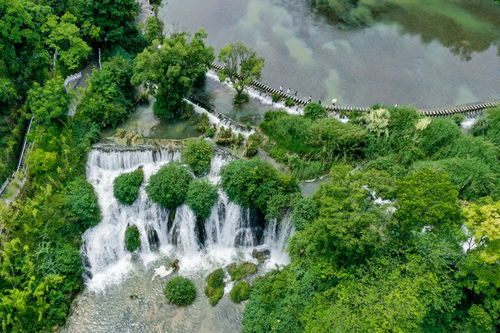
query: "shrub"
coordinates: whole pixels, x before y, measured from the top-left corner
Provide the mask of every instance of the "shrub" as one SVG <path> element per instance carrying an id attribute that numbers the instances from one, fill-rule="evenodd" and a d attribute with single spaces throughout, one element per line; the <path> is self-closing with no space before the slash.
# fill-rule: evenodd
<path id="1" fill-rule="evenodd" d="M 255 133 L 249 136 L 245 146 L 245 149 L 244 153 L 246 157 L 252 157 L 258 154 L 258 148 L 262 143 L 263 139 L 261 135 L 257 133 Z"/>
<path id="2" fill-rule="evenodd" d="M 281 95 L 278 93 L 273 93 L 271 97 L 272 97 L 272 102 L 276 103 L 277 102 L 281 99 Z"/>
<path id="3" fill-rule="evenodd" d="M 451 119 L 452 121 L 459 126 L 460 126 L 463 121 L 465 120 L 465 116 L 462 114 L 456 114 L 451 117 Z"/>
<path id="4" fill-rule="evenodd" d="M 287 98 L 285 101 L 285 106 L 288 107 L 294 106 L 295 104 L 294 100 L 290 98 Z"/>
<path id="5" fill-rule="evenodd" d="M 181 150 L 181 154 L 182 162 L 188 164 L 193 170 L 194 174 L 198 176 L 208 172 L 210 169 L 211 160 L 215 155 L 215 151 L 214 146 L 211 142 L 201 139 L 190 139 L 186 141 Z"/>
<path id="6" fill-rule="evenodd" d="M 311 148 L 308 144 L 310 137 L 310 129 L 312 121 L 310 119 L 295 115 L 283 114 L 281 110 L 277 112 L 270 112 L 266 113 L 264 122 L 260 124 L 260 127 L 266 135 L 267 135 L 277 143 L 281 147 L 289 151 L 304 155 L 311 152 Z"/>
<path id="7" fill-rule="evenodd" d="M 125 248 L 130 252 L 132 252 L 136 250 L 141 246 L 140 233 L 137 227 L 138 226 L 133 225 L 131 226 L 127 226 L 127 228 L 125 234 Z"/>
<path id="8" fill-rule="evenodd" d="M 170 303 L 180 306 L 185 306 L 189 305 L 193 303 L 196 296 L 196 287 L 192 281 L 182 276 L 178 276 L 168 281 L 164 291 L 165 296 Z"/>
<path id="9" fill-rule="evenodd" d="M 336 119 L 332 118 L 324 118 L 313 123 L 310 129 L 310 144 L 313 149 L 314 156 L 324 161 L 331 161 L 339 157 L 350 157 L 362 155 L 363 148 L 366 144 L 366 131 L 356 125 L 348 123 L 343 123 Z"/>
<path id="10" fill-rule="evenodd" d="M 144 178 L 144 176 L 142 168 L 141 168 L 129 173 L 124 173 L 117 177 L 114 181 L 114 195 L 117 200 L 123 204 L 130 205 L 135 202 L 139 195 L 139 190 Z"/>
<path id="11" fill-rule="evenodd" d="M 216 270 L 209 274 L 206 280 L 207 284 L 205 290 L 206 295 L 209 299 L 209 303 L 213 306 L 215 306 L 223 296 L 224 292 L 225 283 L 224 282 L 224 272 L 222 268 Z"/>
<path id="12" fill-rule="evenodd" d="M 477 137 L 466 135 L 462 135 L 450 144 L 445 146 L 433 156 L 438 159 L 443 159 L 455 157 L 462 158 L 475 158 L 480 160 L 492 167 L 496 167 L 498 164 L 500 150 L 490 141 L 482 137 Z"/>
<path id="13" fill-rule="evenodd" d="M 212 208 L 217 201 L 218 195 L 216 187 L 210 183 L 205 179 L 196 179 L 191 182 L 188 189 L 186 199 L 186 204 L 199 216 L 207 219 L 210 215 Z"/>
<path id="14" fill-rule="evenodd" d="M 92 185 L 87 182 L 84 177 L 78 177 L 67 185 L 66 190 L 66 198 L 67 206 L 70 217 L 80 225 L 80 229 L 81 231 L 94 226 L 100 222 L 100 211 L 97 196 Z"/>
<path id="15" fill-rule="evenodd" d="M 184 203 L 186 196 L 192 177 L 188 169 L 177 162 L 171 162 L 164 166 L 154 175 L 150 179 L 149 184 L 146 188 L 146 191 L 151 199 L 152 200 L 162 206 L 172 210 Z"/>
<path id="16" fill-rule="evenodd" d="M 327 116 L 327 112 L 324 107 L 320 104 L 318 103 L 310 102 L 305 106 L 304 111 L 304 117 L 314 120 L 321 118 L 325 118 Z"/>
<path id="17" fill-rule="evenodd" d="M 434 161 L 424 161 L 416 163 L 413 167 L 414 170 L 429 169 L 441 172 L 447 173 L 451 181 L 457 188 L 459 192 L 459 197 L 466 200 L 474 200 L 484 196 L 498 197 L 500 193 L 498 188 L 499 178 L 497 173 L 491 170 L 489 166 L 480 160 L 476 159 L 471 159 L 451 158 Z"/>
<path id="18" fill-rule="evenodd" d="M 249 101 L 249 95 L 245 93 L 241 93 L 243 94 L 236 95 L 233 100 L 234 104 L 241 104 L 245 103 Z"/>
<path id="19" fill-rule="evenodd" d="M 251 288 L 248 282 L 246 281 L 241 281 L 236 283 L 235 284 L 229 294 L 232 301 L 236 303 L 240 303 L 248 299 L 250 295 Z"/>
<path id="20" fill-rule="evenodd" d="M 448 119 L 440 118 L 434 118 L 430 123 L 422 132 L 421 135 L 420 144 L 425 153 L 429 156 L 433 155 L 435 153 L 440 149 L 450 144 L 461 135 L 461 131 L 457 125 Z"/>
<path id="21" fill-rule="evenodd" d="M 269 122 L 277 119 L 281 117 L 287 116 L 289 114 L 285 111 L 281 110 L 268 110 L 264 115 L 264 121 Z"/>
<path id="22" fill-rule="evenodd" d="M 474 125 L 471 130 L 471 133 L 476 136 L 482 135 L 497 145 L 500 145 L 500 106 L 485 110 L 482 116 Z"/>
<path id="23" fill-rule="evenodd" d="M 390 145 L 395 151 L 399 151 L 409 146 L 414 144 L 415 138 L 417 134 L 417 129 L 416 125 L 419 120 L 423 118 L 423 116 L 413 108 L 409 107 L 389 107 L 390 114 L 388 127 L 389 133 Z"/>
<path id="24" fill-rule="evenodd" d="M 280 194 L 286 194 L 298 192 L 298 185 L 296 180 L 288 175 L 282 174 L 269 164 L 258 159 L 252 159 L 250 160 L 234 160 L 222 168 L 221 174 L 223 187 L 231 200 L 246 207 L 255 206 L 263 212 L 267 211 L 269 201 L 273 195 Z"/>
<path id="25" fill-rule="evenodd" d="M 303 198 L 297 202 L 292 211 L 291 220 L 297 230 L 304 230 L 306 226 L 310 224 L 314 220 L 316 219 L 319 213 L 319 208 L 317 203 L 311 198 Z"/>
<path id="26" fill-rule="evenodd" d="M 215 136 L 215 141 L 217 144 L 230 146 L 235 145 L 238 143 L 238 139 L 236 135 L 234 134 L 233 133 L 231 128 L 226 128 L 222 126 L 217 133 L 216 138 Z"/>
<path id="27" fill-rule="evenodd" d="M 210 124 L 208 116 L 206 113 L 202 113 L 199 117 L 198 119 L 198 123 L 197 130 L 203 133 L 205 133 L 208 129 L 210 126 Z"/>
<path id="28" fill-rule="evenodd" d="M 257 271 L 257 265 L 254 264 L 249 262 L 245 262 L 241 264 L 239 264 L 233 263 L 229 265 L 228 264 L 227 270 L 231 277 L 232 281 L 237 281 L 247 277 L 248 276 L 255 274 Z"/>

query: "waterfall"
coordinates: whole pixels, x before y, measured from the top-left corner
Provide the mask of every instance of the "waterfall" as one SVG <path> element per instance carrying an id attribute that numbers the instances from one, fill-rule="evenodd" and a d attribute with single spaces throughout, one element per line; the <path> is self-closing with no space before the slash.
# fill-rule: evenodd
<path id="1" fill-rule="evenodd" d="M 108 285 L 118 283 L 132 271 L 134 266 L 140 263 L 146 265 L 163 257 L 179 259 L 181 270 L 196 270 L 208 263 L 214 263 L 221 266 L 240 260 L 256 261 L 251 257 L 252 249 L 259 248 L 269 249 L 271 253 L 270 263 L 286 264 L 290 260 L 284 251 L 287 239 L 293 231 L 292 224 L 286 221 L 279 223 L 272 219 L 264 230 L 253 212 L 230 201 L 224 191 L 219 187 L 219 198 L 207 219 L 198 219 L 193 211 L 186 205 L 182 205 L 173 212 L 159 206 L 148 198 L 145 187 L 151 176 L 167 163 L 180 160 L 180 153 L 164 150 L 154 151 L 150 149 L 115 150 L 96 147 L 90 153 L 87 165 L 87 179 L 95 187 L 102 216 L 100 223 L 84 233 L 81 251 L 85 259 L 86 272 L 85 277 L 87 286 L 94 290 L 102 290 Z M 138 199 L 130 206 L 119 203 L 113 195 L 113 180 L 123 173 L 136 170 L 140 165 L 143 169 L 145 182 L 141 187 Z M 220 181 L 220 169 L 233 158 L 228 154 L 219 150 L 211 163 L 211 169 L 207 177 L 211 183 L 218 185 Z M 132 254 L 125 250 L 125 232 L 128 225 L 135 225 L 141 233 L 141 248 Z"/>

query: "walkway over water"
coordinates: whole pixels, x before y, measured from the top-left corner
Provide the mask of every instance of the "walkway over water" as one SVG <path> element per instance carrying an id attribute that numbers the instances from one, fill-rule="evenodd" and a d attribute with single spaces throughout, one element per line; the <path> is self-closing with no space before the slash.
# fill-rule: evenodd
<path id="1" fill-rule="evenodd" d="M 426 116 L 432 117 L 443 116 L 448 116 L 456 114 L 466 114 L 473 115 L 482 111 L 482 110 L 500 105 L 500 100 L 490 102 L 471 104 L 458 106 L 426 109 L 416 109 Z M 290 99 L 297 105 L 305 106 L 308 102 L 294 95 L 288 94 L 281 90 L 269 86 L 256 80 L 254 80 L 251 85 L 254 89 L 271 95 L 276 94 L 285 99 Z M 325 109 L 330 112 L 351 112 L 356 111 L 365 112 L 370 110 L 370 107 L 342 106 L 325 105 Z M 217 72 L 223 70 L 224 66 L 216 63 L 212 63 L 212 68 Z"/>

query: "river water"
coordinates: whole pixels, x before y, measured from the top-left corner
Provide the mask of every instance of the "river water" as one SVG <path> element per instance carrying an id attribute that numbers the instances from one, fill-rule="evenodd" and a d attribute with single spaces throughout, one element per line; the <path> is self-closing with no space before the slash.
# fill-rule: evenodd
<path id="1" fill-rule="evenodd" d="M 500 85 L 500 7 L 489 0 L 422 0 L 386 1 L 387 5 L 374 8 L 379 12 L 376 21 L 369 17 L 367 26 L 354 28 L 339 24 L 332 16 L 311 6 L 311 0 L 168 0 L 160 10 L 159 16 L 166 23 L 168 32 L 183 30 L 194 31 L 204 27 L 208 33 L 208 43 L 218 48 L 238 40 L 254 48 L 266 61 L 262 81 L 278 88 L 281 84 L 285 89 L 298 90 L 300 96 L 328 101 L 335 96 L 342 105 L 369 106 L 378 103 L 435 107 L 493 100 L 499 97 Z M 378 4 L 384 1 L 371 1 Z"/>

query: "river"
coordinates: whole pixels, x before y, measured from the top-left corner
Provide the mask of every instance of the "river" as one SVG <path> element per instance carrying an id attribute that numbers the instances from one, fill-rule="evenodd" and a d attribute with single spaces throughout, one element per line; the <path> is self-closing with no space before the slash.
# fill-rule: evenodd
<path id="1" fill-rule="evenodd" d="M 354 28 L 339 24 L 328 15 L 311 6 L 308 0 L 169 0 L 160 10 L 159 17 L 166 23 L 168 32 L 184 30 L 193 31 L 203 27 L 208 33 L 208 43 L 218 48 L 238 40 L 254 48 L 266 61 L 262 81 L 276 87 L 283 86 L 285 90 L 289 88 L 305 98 L 310 95 L 316 100 L 328 101 L 335 96 L 341 105 L 368 106 L 378 103 L 406 105 L 421 107 L 437 107 L 492 100 L 499 97 L 500 85 L 500 59 L 499 55 L 500 37 L 500 7 L 488 0 L 445 0 L 401 1 L 408 6 L 384 11 L 375 22 L 363 27 Z"/>

